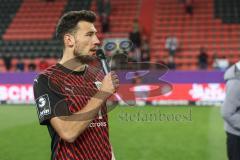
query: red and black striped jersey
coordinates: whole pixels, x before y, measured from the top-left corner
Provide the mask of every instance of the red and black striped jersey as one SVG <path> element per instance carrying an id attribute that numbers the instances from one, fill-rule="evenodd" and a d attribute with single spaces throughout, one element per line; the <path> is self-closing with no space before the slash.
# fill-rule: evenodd
<path id="1" fill-rule="evenodd" d="M 56 160 L 111 160 L 112 156 L 111 146 L 109 140 L 109 135 L 107 111 L 106 103 L 104 104 L 96 117 L 78 138 L 72 143 L 68 143 L 61 138 L 50 124 L 50 119 L 54 117 L 68 116 L 81 110 L 88 102 L 91 97 L 96 94 L 104 76 L 103 72 L 99 68 L 91 66 L 86 66 L 84 71 L 81 72 L 69 70 L 59 63 L 50 67 L 38 75 L 38 76 L 34 81 L 34 95 L 37 107 L 38 117 L 41 125 L 47 125 L 49 133 L 52 139 L 51 148 L 52 154 L 51 159 Z M 78 115 L 79 119 L 78 120 L 84 120 L 84 115 Z"/>

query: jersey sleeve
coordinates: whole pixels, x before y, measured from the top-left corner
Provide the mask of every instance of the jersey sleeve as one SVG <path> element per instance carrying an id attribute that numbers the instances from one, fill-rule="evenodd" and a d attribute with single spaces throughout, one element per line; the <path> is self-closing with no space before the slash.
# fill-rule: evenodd
<path id="1" fill-rule="evenodd" d="M 39 121 L 41 125 L 45 125 L 49 124 L 50 119 L 54 117 L 62 116 L 66 116 L 70 114 L 67 103 L 64 99 L 65 99 L 65 96 L 61 94 L 56 92 L 54 89 L 54 85 L 51 85 L 50 87 L 49 79 L 44 75 L 39 75 L 34 81 L 33 89 L 34 91 L 34 95 L 37 111 Z"/>

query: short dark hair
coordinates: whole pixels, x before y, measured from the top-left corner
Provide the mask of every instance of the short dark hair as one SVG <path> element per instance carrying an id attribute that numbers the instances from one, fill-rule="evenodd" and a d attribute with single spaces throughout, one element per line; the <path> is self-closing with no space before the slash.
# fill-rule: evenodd
<path id="1" fill-rule="evenodd" d="M 64 34 L 73 32 L 75 30 L 78 23 L 78 22 L 82 21 L 86 21 L 92 23 L 94 23 L 96 20 L 96 14 L 94 12 L 85 10 L 80 10 L 82 11 L 72 11 L 68 12 L 62 16 L 58 22 L 56 29 L 56 38 L 63 42 L 63 38 Z"/>

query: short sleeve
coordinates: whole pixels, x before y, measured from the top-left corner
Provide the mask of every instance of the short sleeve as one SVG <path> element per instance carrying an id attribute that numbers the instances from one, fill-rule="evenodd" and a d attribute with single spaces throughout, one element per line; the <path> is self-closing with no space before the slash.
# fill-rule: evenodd
<path id="1" fill-rule="evenodd" d="M 67 103 L 64 96 L 58 93 L 53 90 L 54 86 L 49 87 L 49 83 L 50 85 L 48 78 L 44 75 L 39 75 L 34 81 L 33 89 L 34 91 L 34 95 L 39 121 L 41 125 L 45 125 L 49 124 L 50 119 L 54 117 L 61 116 L 65 116 L 70 114 Z"/>

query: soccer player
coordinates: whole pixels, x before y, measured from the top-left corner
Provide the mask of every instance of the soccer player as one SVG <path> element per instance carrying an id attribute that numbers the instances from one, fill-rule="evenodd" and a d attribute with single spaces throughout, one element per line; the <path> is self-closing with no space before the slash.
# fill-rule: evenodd
<path id="1" fill-rule="evenodd" d="M 228 159 L 231 160 L 240 160 L 240 60 L 239 62 L 235 64 L 226 71 L 224 75 L 224 79 L 226 80 L 226 97 L 221 111 L 223 119 L 224 119 L 224 125 L 227 137 L 227 149 Z"/>
<path id="2" fill-rule="evenodd" d="M 61 41 L 63 45 L 63 54 L 61 59 L 57 64 L 50 67 L 38 75 L 34 82 L 34 95 L 37 106 L 38 117 L 41 125 L 46 125 L 52 140 L 51 147 L 52 154 L 51 157 L 52 160 L 109 160 L 114 159 L 111 145 L 109 141 L 108 120 L 107 114 L 106 101 L 111 95 L 115 93 L 119 85 L 119 81 L 116 74 L 112 71 L 105 76 L 99 67 L 95 67 L 91 64 L 96 61 L 96 48 L 100 44 L 94 24 L 96 17 L 94 12 L 82 10 L 84 11 L 72 11 L 67 13 L 60 18 L 56 30 L 56 35 Z"/>

